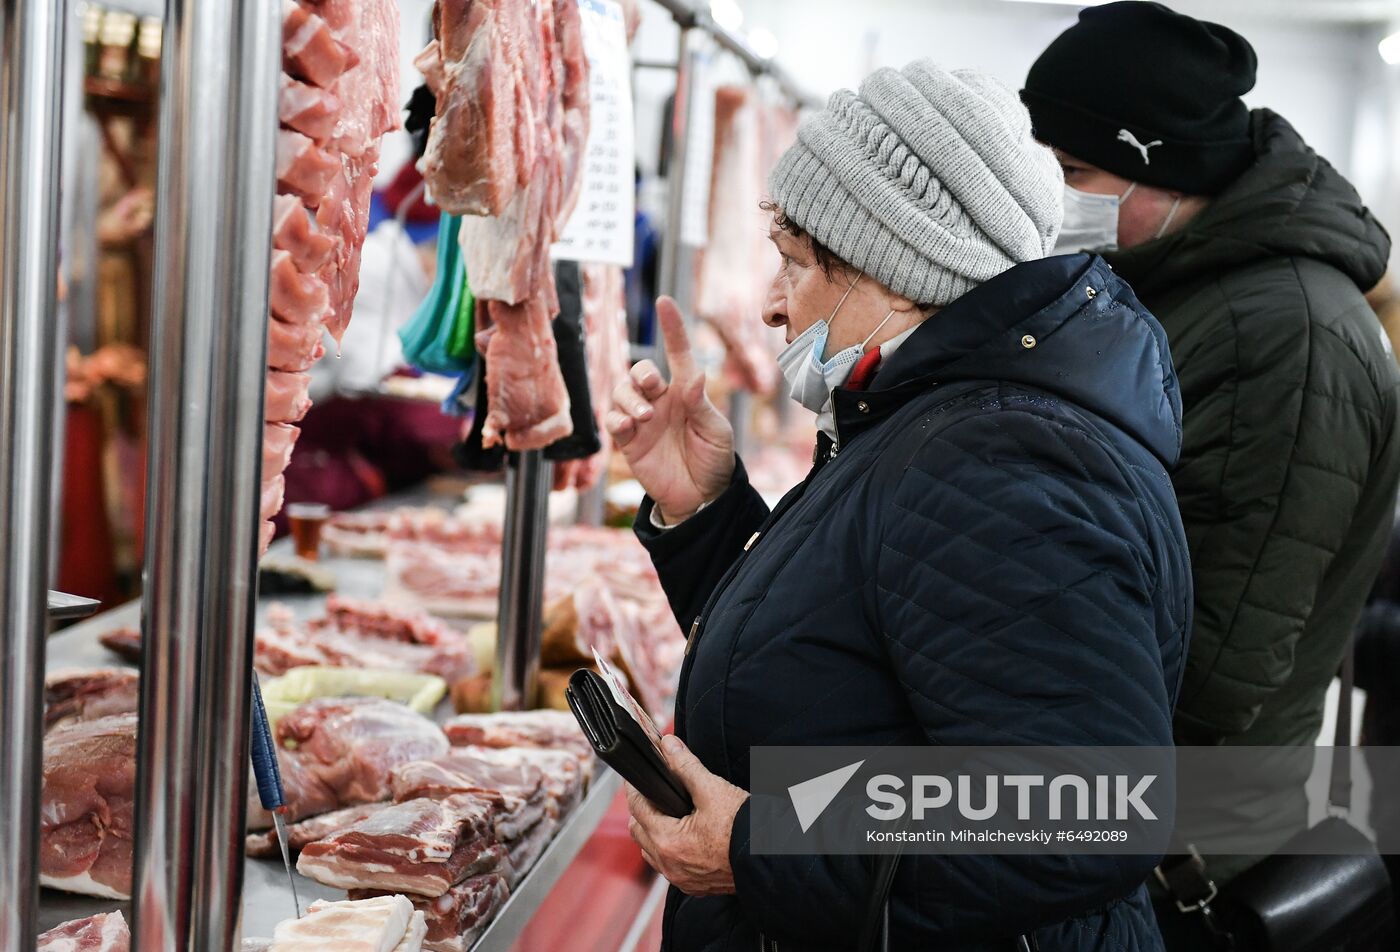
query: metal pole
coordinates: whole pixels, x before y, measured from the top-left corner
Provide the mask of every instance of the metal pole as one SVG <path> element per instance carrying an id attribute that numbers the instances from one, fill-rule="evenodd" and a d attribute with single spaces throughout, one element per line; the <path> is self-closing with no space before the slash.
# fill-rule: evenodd
<path id="1" fill-rule="evenodd" d="M 507 497 L 504 532 L 493 701 L 496 710 L 522 710 L 535 704 L 542 630 L 543 583 L 551 468 L 538 449 L 509 455 L 506 479 Z"/>
<path id="2" fill-rule="evenodd" d="M 242 905 L 244 806 L 247 785 L 253 612 L 255 599 L 262 409 L 280 53 L 280 6 L 276 0 L 168 0 L 162 71 L 159 182 L 151 366 L 146 587 L 135 838 L 134 935 L 139 952 L 212 952 L 237 948 Z"/>
<path id="3" fill-rule="evenodd" d="M 680 289 L 681 231 L 684 212 L 688 146 L 692 124 L 693 98 L 696 92 L 697 53 L 691 41 L 695 29 L 683 24 L 679 34 L 675 90 L 672 119 L 672 153 L 669 160 L 667 179 L 667 218 L 661 244 L 658 281 L 660 294 L 675 297 Z M 667 370 L 664 349 L 661 345 L 658 329 L 654 345 L 654 360 L 663 373 Z"/>
<path id="4" fill-rule="evenodd" d="M 29 952 L 34 948 L 38 914 L 38 861 L 44 671 L 49 557 L 55 380 L 61 366 L 55 322 L 61 140 L 62 4 L 25 0 L 0 0 L 0 196 L 0 412 L 0 624 L 4 624 L 4 644 L 0 648 L 0 952 Z"/>

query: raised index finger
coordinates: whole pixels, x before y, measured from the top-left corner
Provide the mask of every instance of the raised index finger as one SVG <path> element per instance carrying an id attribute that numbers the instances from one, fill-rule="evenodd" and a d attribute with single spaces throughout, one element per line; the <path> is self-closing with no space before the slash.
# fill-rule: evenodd
<path id="1" fill-rule="evenodd" d="M 672 380 L 685 380 L 691 377 L 695 369 L 691 348 L 683 317 L 677 304 L 671 297 L 662 296 L 657 299 L 657 314 L 660 325 L 667 362 L 671 372 Z"/>

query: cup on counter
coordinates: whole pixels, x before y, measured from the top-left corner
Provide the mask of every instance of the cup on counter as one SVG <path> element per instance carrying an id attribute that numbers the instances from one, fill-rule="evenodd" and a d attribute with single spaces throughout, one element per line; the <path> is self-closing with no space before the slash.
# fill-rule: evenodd
<path id="1" fill-rule="evenodd" d="M 309 561 L 318 561 L 322 528 L 330 515 L 330 508 L 327 504 L 304 502 L 290 503 L 285 507 L 296 556 Z"/>

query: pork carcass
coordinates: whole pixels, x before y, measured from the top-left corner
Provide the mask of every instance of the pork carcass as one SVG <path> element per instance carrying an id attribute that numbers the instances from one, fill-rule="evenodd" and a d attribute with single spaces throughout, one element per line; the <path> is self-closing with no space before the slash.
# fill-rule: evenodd
<path id="1" fill-rule="evenodd" d="M 40 880 L 43 885 L 71 892 L 117 899 L 130 899 L 132 880 L 132 832 L 137 714 L 128 713 L 55 727 L 44 738 L 40 832 Z"/>
<path id="2" fill-rule="evenodd" d="M 360 255 L 368 227 L 369 206 L 382 135 L 397 126 L 398 12 L 395 0 L 323 0 L 310 4 L 284 0 L 283 59 L 284 72 L 280 99 L 277 162 L 278 197 L 274 214 L 274 248 L 269 293 L 268 370 L 264 420 L 276 424 L 296 424 L 310 408 L 305 373 L 324 353 L 321 337 L 324 328 L 339 343 L 348 324 L 359 282 Z M 265 552 L 274 532 L 270 520 L 281 507 L 280 478 L 289 460 L 291 442 L 270 430 L 278 445 L 264 449 L 261 548 Z"/>
<path id="3" fill-rule="evenodd" d="M 305 915 L 297 919 L 283 921 L 276 928 L 269 952 L 420 952 L 426 931 L 425 917 L 404 896 L 392 895 L 360 900 L 333 902 L 322 900 L 312 903 Z"/>
<path id="4" fill-rule="evenodd" d="M 510 895 L 506 877 L 499 873 L 487 873 L 467 878 L 436 898 L 409 896 L 415 909 L 425 914 L 427 929 L 423 948 L 432 952 L 468 952 Z M 349 890 L 350 900 L 369 898 L 381 894 L 371 890 Z"/>
<path id="5" fill-rule="evenodd" d="M 37 941 L 36 952 L 130 952 L 130 934 L 122 913 L 118 911 L 65 922 L 41 934 Z"/>
<path id="6" fill-rule="evenodd" d="M 744 389 L 763 394 L 773 393 L 778 377 L 775 357 L 782 338 L 762 325 L 761 316 L 766 291 L 781 260 L 767 236 L 771 220 L 761 207 L 767 175 L 777 158 L 795 136 L 795 120 L 790 124 L 791 111 L 764 104 L 752 87 L 722 86 L 715 91 L 714 143 L 709 212 L 709 241 L 696 263 L 696 313 L 717 330 L 726 347 L 727 369 Z"/>
<path id="7" fill-rule="evenodd" d="M 431 897 L 440 896 L 465 877 L 495 870 L 502 864 L 504 852 L 496 840 L 491 818 L 493 808 L 489 799 L 473 794 L 457 794 L 440 801 L 423 798 L 397 804 L 347 828 L 304 847 L 296 864 L 299 872 L 326 885 L 347 889 L 360 888 L 411 893 Z"/>
<path id="8" fill-rule="evenodd" d="M 101 669 L 57 671 L 47 676 L 45 682 L 45 730 L 61 723 L 90 720 L 113 715 L 136 712 L 139 702 L 139 678 L 137 672 L 127 668 L 105 668 Z"/>
<path id="9" fill-rule="evenodd" d="M 612 390 L 628 374 L 629 358 L 624 276 L 621 267 L 604 264 L 587 264 L 582 267 L 582 304 L 586 336 L 585 341 L 590 395 L 595 409 L 610 406 Z M 569 484 L 580 490 L 587 490 L 596 485 L 605 470 L 611 451 L 611 439 L 605 426 L 598 428 L 601 445 L 599 452 L 583 460 L 572 472 Z"/>

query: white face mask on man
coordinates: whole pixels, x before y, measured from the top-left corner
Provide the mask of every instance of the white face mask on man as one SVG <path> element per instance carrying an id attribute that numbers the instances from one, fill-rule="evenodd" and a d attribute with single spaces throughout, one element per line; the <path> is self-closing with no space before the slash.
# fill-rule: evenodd
<path id="1" fill-rule="evenodd" d="M 1088 193 L 1066 185 L 1064 196 L 1064 219 L 1052 254 L 1067 254 L 1079 252 L 1110 252 L 1118 249 L 1118 232 L 1121 206 L 1136 189 L 1138 183 L 1132 183 L 1122 195 Z M 1178 212 L 1182 200 L 1179 195 L 1153 239 L 1164 236 Z"/>
<path id="2" fill-rule="evenodd" d="M 893 308 L 863 342 L 844 349 L 829 358 L 823 358 L 830 324 L 860 279 L 859 274 L 845 292 L 828 318 L 817 322 L 800 334 L 779 355 L 777 360 L 793 400 L 820 416 L 831 413 L 832 392 L 845 383 L 868 344 L 895 312 Z"/>

